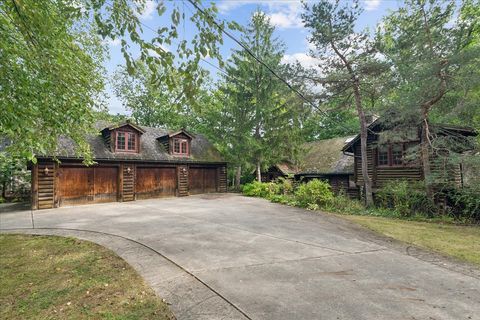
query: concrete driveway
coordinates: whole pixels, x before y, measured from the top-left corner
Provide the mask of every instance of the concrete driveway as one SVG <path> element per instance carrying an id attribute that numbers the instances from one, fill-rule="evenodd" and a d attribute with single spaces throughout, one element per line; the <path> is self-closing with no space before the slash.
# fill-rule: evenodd
<path id="1" fill-rule="evenodd" d="M 136 268 L 153 288 L 171 304 L 171 308 L 179 319 L 438 319 L 480 319 L 480 281 L 477 272 L 451 262 L 422 254 L 382 239 L 341 219 L 322 214 L 270 203 L 265 200 L 228 194 L 224 195 L 209 195 L 93 205 L 37 211 L 31 216 L 30 210 L 0 214 L 0 229 L 32 228 L 32 221 L 36 229 L 16 230 L 30 233 L 71 235 L 97 242 L 114 250 Z M 409 252 L 419 253 L 413 256 Z"/>

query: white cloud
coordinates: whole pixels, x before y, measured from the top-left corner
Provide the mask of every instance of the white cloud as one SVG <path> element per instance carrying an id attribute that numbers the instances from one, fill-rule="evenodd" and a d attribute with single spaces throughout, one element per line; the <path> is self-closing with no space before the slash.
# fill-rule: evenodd
<path id="1" fill-rule="evenodd" d="M 270 17 L 272 24 L 280 28 L 302 28 L 303 26 L 302 20 L 300 15 L 301 13 L 301 2 L 280 2 L 278 3 L 269 3 L 269 14 L 266 14 Z"/>
<path id="2" fill-rule="evenodd" d="M 153 0 L 147 0 L 144 5 L 143 10 L 139 13 L 137 15 L 139 19 L 144 20 L 149 20 L 153 18 L 153 14 L 156 10 L 157 6 L 156 2 Z"/>
<path id="3" fill-rule="evenodd" d="M 365 10 L 368 11 L 372 11 L 376 10 L 380 6 L 381 0 L 365 0 Z"/>
<path id="4" fill-rule="evenodd" d="M 252 4 L 256 4 L 261 5 L 266 3 L 261 1 L 255 0 L 239 0 L 237 1 L 225 0 L 220 2 L 216 3 L 217 8 L 218 8 L 220 13 L 225 14 L 233 10 L 245 5 Z"/>
<path id="5" fill-rule="evenodd" d="M 318 68 L 319 60 L 308 55 L 304 53 L 295 53 L 290 55 L 288 54 L 284 55 L 281 61 L 283 64 L 299 62 L 304 68 Z"/>
<path id="6" fill-rule="evenodd" d="M 269 18 L 274 26 L 285 29 L 288 28 L 301 28 L 303 25 L 300 15 L 301 11 L 301 1 L 270 1 L 248 0 L 239 0 L 237 1 L 225 0 L 218 3 L 217 6 L 222 14 L 228 13 L 244 5 L 257 5 L 263 8 Z"/>

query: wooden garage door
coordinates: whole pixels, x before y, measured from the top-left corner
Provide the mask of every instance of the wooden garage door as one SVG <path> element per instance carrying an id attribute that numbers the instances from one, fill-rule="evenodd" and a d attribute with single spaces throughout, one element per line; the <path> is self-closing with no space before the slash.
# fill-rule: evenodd
<path id="1" fill-rule="evenodd" d="M 136 184 L 136 195 L 137 199 L 142 199 L 158 197 L 175 196 L 177 185 L 176 168 L 172 167 L 137 167 Z"/>
<path id="2" fill-rule="evenodd" d="M 217 179 L 216 168 L 189 168 L 189 193 L 192 194 L 209 193 L 217 191 Z"/>
<path id="3" fill-rule="evenodd" d="M 118 167 L 99 167 L 94 169 L 94 202 L 112 202 L 118 200 Z"/>
<path id="4" fill-rule="evenodd" d="M 118 187 L 118 169 L 115 167 L 99 167 L 95 168 L 75 167 L 60 167 L 58 171 L 58 201 L 60 206 L 65 205 L 70 205 L 86 203 L 103 202 L 117 201 Z"/>

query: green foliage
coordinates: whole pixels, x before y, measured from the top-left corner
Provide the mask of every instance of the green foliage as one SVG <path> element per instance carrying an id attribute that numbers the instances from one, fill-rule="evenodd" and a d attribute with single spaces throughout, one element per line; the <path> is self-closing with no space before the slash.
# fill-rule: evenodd
<path id="1" fill-rule="evenodd" d="M 452 215 L 458 219 L 463 219 L 474 222 L 479 223 L 480 221 L 480 185 L 474 185 L 474 186 L 458 189 L 454 189 L 450 191 L 449 196 L 451 202 L 453 206 L 450 209 Z"/>
<path id="2" fill-rule="evenodd" d="M 68 1 L 36 1 L 30 0 L 20 1 L 0 1 L 0 74 L 0 133 L 9 143 L 8 151 L 14 156 L 34 160 L 34 155 L 55 152 L 58 137 L 62 135 L 70 136 L 76 143 L 80 154 L 89 154 L 89 147 L 85 140 L 85 134 L 91 131 L 91 125 L 93 121 L 93 112 L 102 100 L 99 94 L 103 89 L 103 71 L 101 64 L 105 53 L 98 37 L 93 32 L 91 28 L 75 18 L 76 9 Z"/>
<path id="3" fill-rule="evenodd" d="M 140 17 L 147 4 L 147 0 L 82 1 L 58 0 L 14 0 L 0 2 L 0 134 L 9 141 L 9 152 L 23 158 L 35 161 L 35 154 L 54 154 L 59 136 L 68 136 L 76 143 L 78 156 L 84 157 L 86 163 L 91 163 L 91 153 L 85 135 L 94 132 L 95 112 L 103 108 L 104 71 L 102 65 L 106 52 L 106 39 L 120 40 L 122 53 L 125 59 L 127 72 L 132 75 L 137 65 L 132 55 L 137 56 L 150 70 L 155 71 L 162 67 L 163 73 L 152 72 L 150 81 L 157 84 L 161 83 L 168 91 L 180 91 L 179 101 L 192 101 L 206 74 L 199 68 L 199 59 L 208 55 L 221 61 L 217 44 L 222 41 L 222 27 L 228 28 L 224 22 L 220 22 L 220 28 L 213 23 L 217 11 L 214 5 L 203 9 L 204 13 L 196 11 L 188 19 L 192 29 L 190 41 L 182 40 L 174 50 L 166 51 L 161 47 L 167 45 L 172 46 L 172 40 L 180 38 L 179 28 L 186 19 L 181 2 L 170 1 L 171 6 L 168 10 L 164 1 L 155 1 L 157 14 L 161 17 L 162 25 L 145 40 Z M 235 29 L 235 23 L 227 26 Z M 193 4 L 198 5 L 199 0 L 194 0 Z"/>
<path id="4" fill-rule="evenodd" d="M 333 103 L 328 103 L 328 109 L 334 109 L 339 111 L 326 114 L 315 112 L 308 117 L 303 124 L 303 133 L 305 136 L 306 141 L 312 141 L 321 140 L 358 134 L 360 128 L 359 127 L 358 117 L 350 110 L 338 110 L 338 106 Z"/>
<path id="5" fill-rule="evenodd" d="M 270 197 L 275 195 L 279 195 L 281 189 L 279 185 L 275 183 L 271 182 L 270 183 L 266 183 L 255 181 L 254 182 L 247 184 L 244 185 L 242 191 L 246 196 L 260 197 L 269 199 Z"/>
<path id="6" fill-rule="evenodd" d="M 294 189 L 294 187 L 292 179 L 288 179 L 281 177 L 280 177 L 277 182 L 280 188 L 280 193 L 284 195 L 290 195 L 293 193 Z"/>
<path id="7" fill-rule="evenodd" d="M 401 129 L 406 125 L 423 126 L 421 142 L 423 150 L 421 158 L 429 194 L 433 195 L 433 186 L 438 182 L 442 182 L 443 177 L 435 177 L 433 170 L 429 170 L 429 154 L 425 150 L 430 149 L 432 153 L 438 151 L 451 157 L 458 157 L 458 148 L 464 138 L 460 134 L 451 139 L 445 139 L 445 134 L 436 131 L 432 123 L 448 123 L 464 125 L 479 126 L 479 115 L 480 49 L 478 41 L 478 24 L 479 18 L 478 1 L 423 1 L 409 0 L 385 18 L 377 33 L 377 44 L 386 61 L 392 64 L 390 90 L 390 94 L 382 105 L 386 108 L 384 118 L 392 118 L 395 129 Z"/>
<path id="8" fill-rule="evenodd" d="M 421 214 L 427 216 L 431 216 L 435 210 L 434 204 L 427 197 L 424 184 L 420 182 L 415 183 L 404 180 L 399 181 L 389 181 L 377 192 L 376 196 L 377 204 L 382 207 L 392 209 L 400 215 L 406 217 L 412 216 L 416 214 Z"/>
<path id="9" fill-rule="evenodd" d="M 376 194 L 376 207 L 365 207 L 361 201 L 353 199 L 342 193 L 335 195 L 331 192 L 329 184 L 320 180 L 313 180 L 305 184 L 301 184 L 291 192 L 285 193 L 286 180 L 276 182 L 262 183 L 255 181 L 243 186 L 243 195 L 265 198 L 275 203 L 301 207 L 311 210 L 321 210 L 341 214 L 364 216 L 386 217 L 419 221 L 434 221 L 444 223 L 465 222 L 480 222 L 480 191 L 478 186 L 457 190 L 451 190 L 448 194 L 451 205 L 449 215 L 436 216 L 432 214 L 436 209 L 426 196 L 424 184 L 420 182 L 394 181 L 389 183 Z"/>
<path id="10" fill-rule="evenodd" d="M 295 192 L 295 197 L 301 207 L 305 207 L 313 210 L 322 208 L 322 207 L 326 206 L 329 202 L 333 200 L 334 196 L 330 186 L 328 183 L 317 179 L 313 179 L 307 183 L 299 186 Z"/>
<path id="11" fill-rule="evenodd" d="M 367 211 L 365 207 L 360 201 L 351 199 L 347 196 L 343 194 L 339 194 L 334 197 L 327 205 L 325 209 L 328 211 L 341 213 L 344 214 L 359 214 L 359 215 L 367 213 Z"/>
<path id="12" fill-rule="evenodd" d="M 215 93 L 218 106 L 216 118 L 209 117 L 210 128 L 217 131 L 215 135 L 223 151 L 230 156 L 234 167 L 242 166 L 243 171 L 247 172 L 249 168 L 259 166 L 262 170 L 285 157 L 295 156 L 297 147 L 302 143 L 300 131 L 300 121 L 303 114 L 303 103 L 275 77 L 271 73 L 266 67 L 261 65 L 244 49 L 234 50 L 226 66 L 227 77 L 219 84 L 220 90 Z M 266 14 L 259 11 L 253 13 L 249 23 L 242 31 L 241 39 L 251 51 L 272 69 L 280 73 L 286 72 L 287 68 L 280 63 L 285 52 L 284 45 L 274 34 L 275 29 Z"/>
<path id="13" fill-rule="evenodd" d="M 26 170 L 26 161 L 17 158 L 13 158 L 8 154 L 0 151 L 0 198 L 2 198 L 4 203 L 8 199 L 9 201 L 22 200 L 29 194 L 30 188 L 30 179 L 31 177 L 30 172 Z M 9 193 L 7 196 L 7 190 Z"/>
<path id="14" fill-rule="evenodd" d="M 182 128 L 195 129 L 199 119 L 195 112 L 203 102 L 200 95 L 205 93 L 199 90 L 195 93 L 196 98 L 194 103 L 186 103 L 180 97 L 183 95 L 181 87 L 177 87 L 170 90 L 165 83 L 156 83 L 151 81 L 152 77 L 157 74 L 163 74 L 167 72 L 163 67 L 153 70 L 141 61 L 136 61 L 136 69 L 130 74 L 125 67 L 121 67 L 116 71 L 113 81 L 115 94 L 119 97 L 126 109 L 131 111 L 131 116 L 135 122 L 146 126 L 157 127 L 165 127 L 171 129 L 177 129 Z M 171 70 L 170 73 L 175 73 L 175 70 Z"/>

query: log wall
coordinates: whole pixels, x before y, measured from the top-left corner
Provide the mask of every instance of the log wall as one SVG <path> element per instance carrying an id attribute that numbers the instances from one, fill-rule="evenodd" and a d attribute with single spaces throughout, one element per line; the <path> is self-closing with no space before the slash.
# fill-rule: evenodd
<path id="1" fill-rule="evenodd" d="M 137 199 L 137 186 L 139 189 L 139 198 L 150 198 L 150 193 L 145 191 L 152 191 L 151 197 L 170 195 L 175 196 L 188 196 L 191 192 L 189 187 L 192 182 L 191 170 L 198 170 L 202 168 L 201 190 L 197 190 L 193 193 L 210 192 L 227 192 L 227 173 L 225 165 L 207 165 L 200 167 L 196 165 L 178 164 L 133 163 L 109 161 L 100 163 L 92 167 L 85 167 L 80 162 L 69 161 L 58 164 L 50 160 L 41 159 L 37 164 L 32 165 L 32 209 L 46 209 L 66 205 L 72 205 L 90 203 L 116 201 L 133 201 Z M 139 184 L 136 180 L 146 176 L 152 178 Z M 149 189 L 143 190 L 150 185 L 156 184 Z M 143 175 L 138 176 L 138 167 Z"/>

